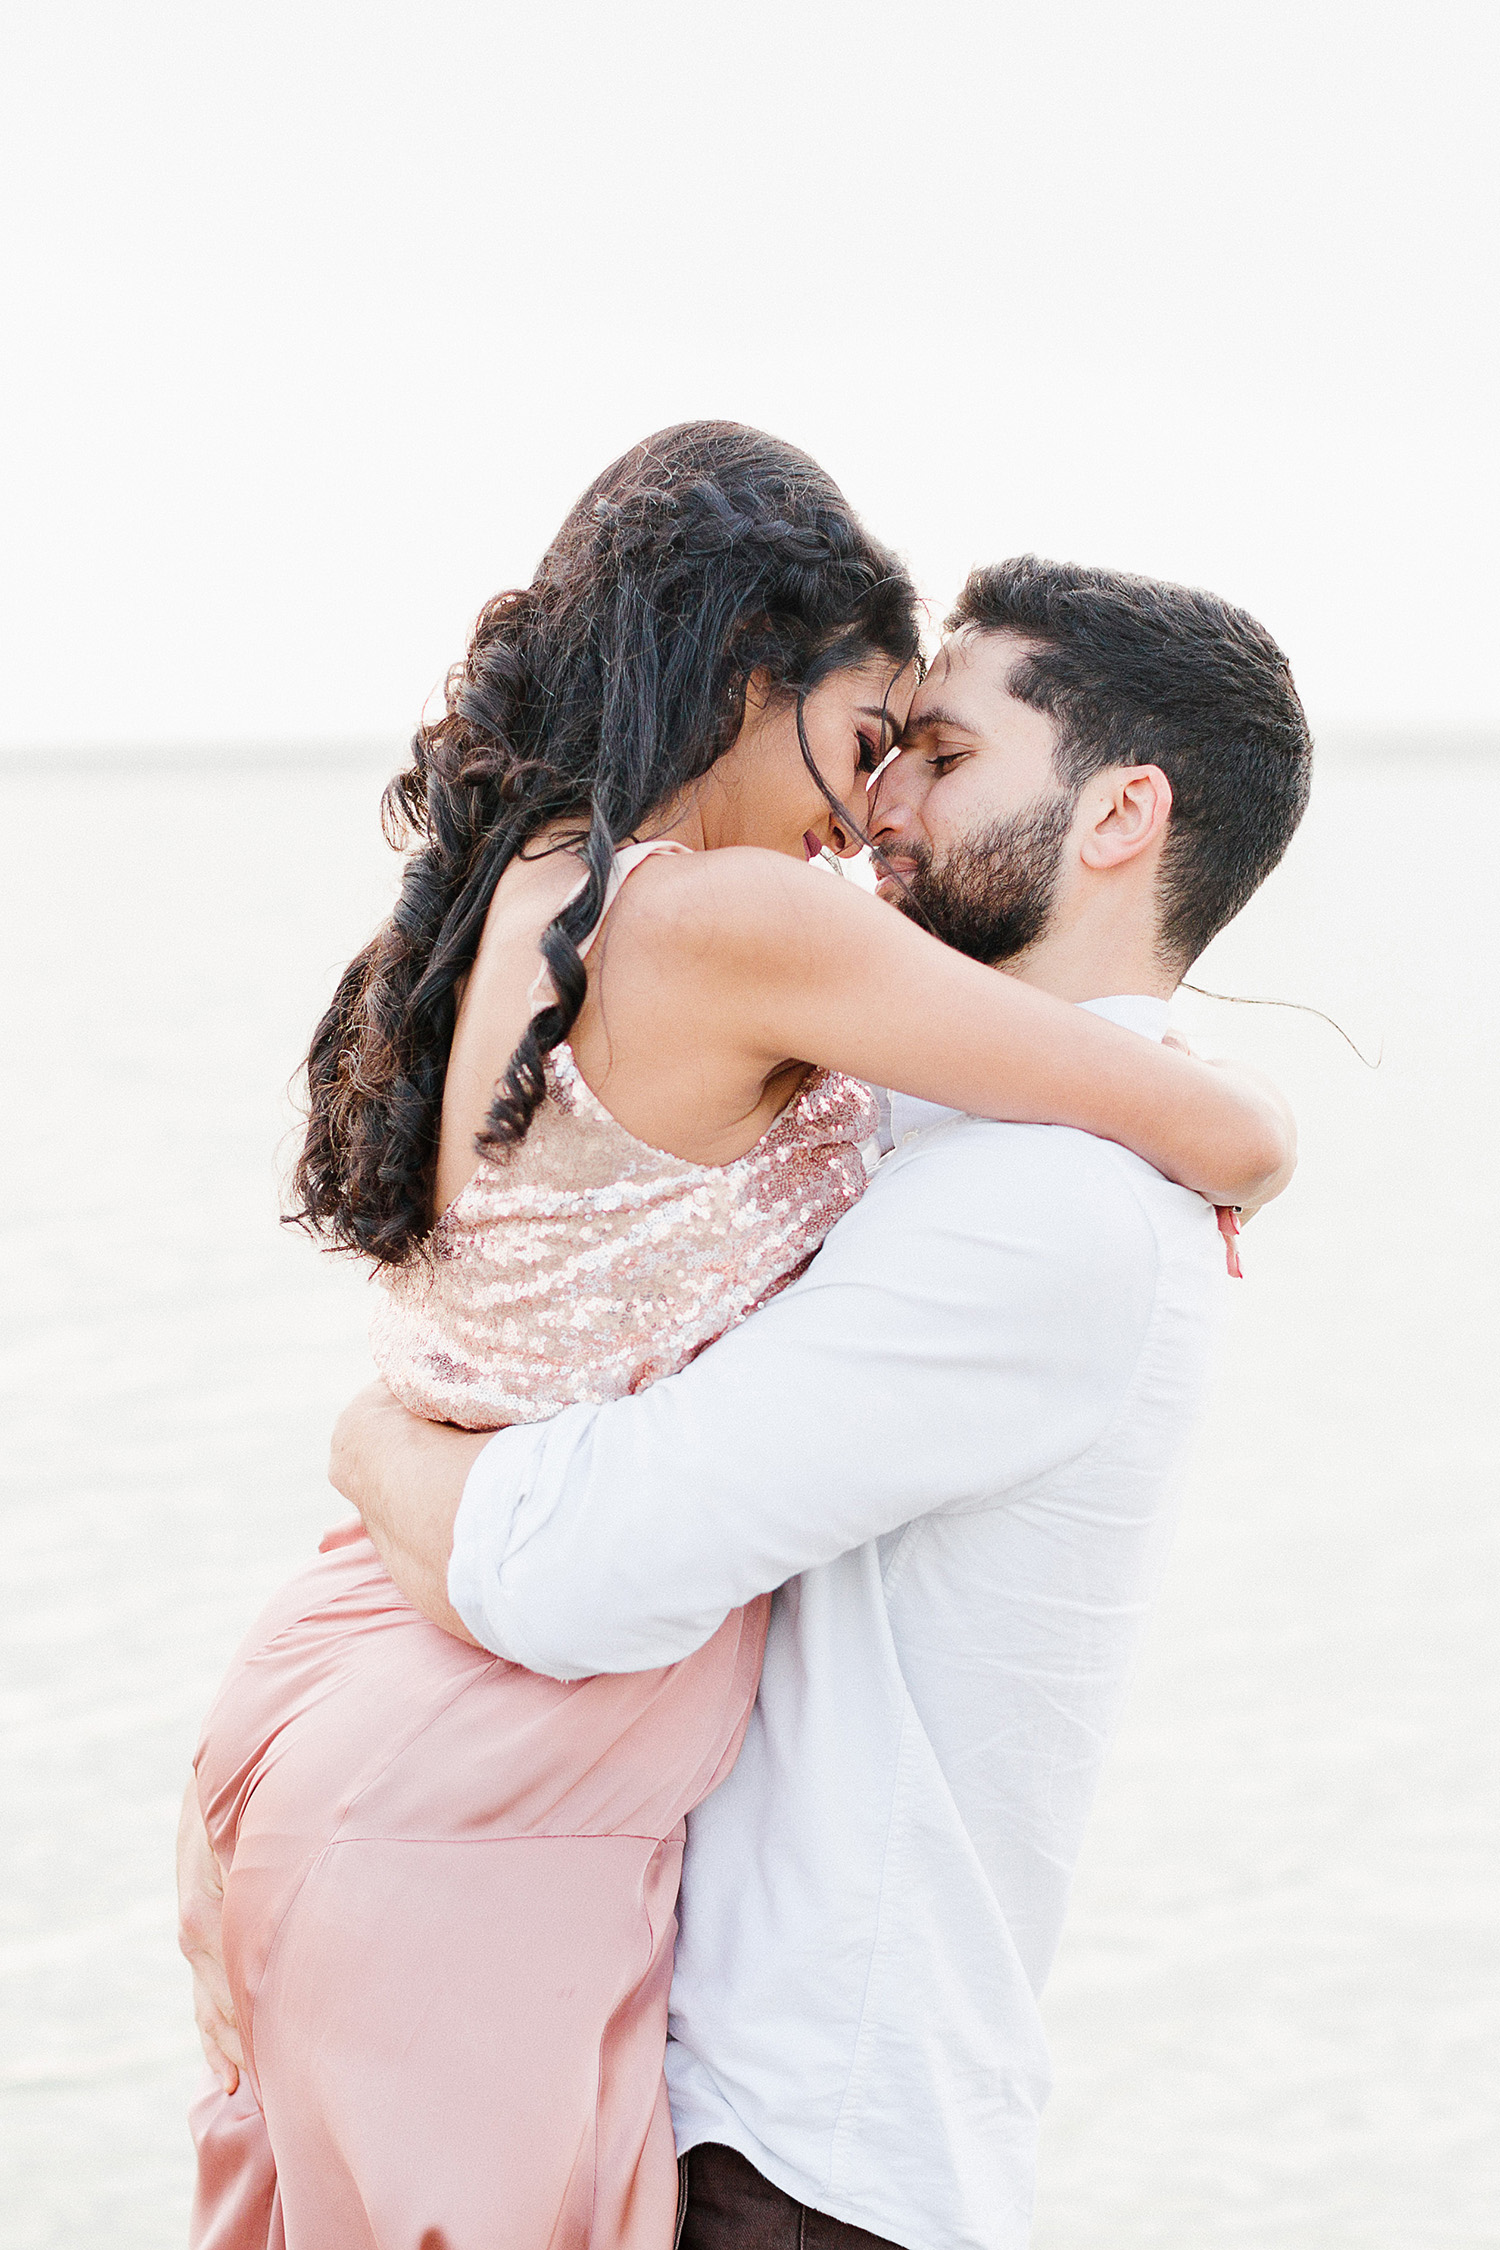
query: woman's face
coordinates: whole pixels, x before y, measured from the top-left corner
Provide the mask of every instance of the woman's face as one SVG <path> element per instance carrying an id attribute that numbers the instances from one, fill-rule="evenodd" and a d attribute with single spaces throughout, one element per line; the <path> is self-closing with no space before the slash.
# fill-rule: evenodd
<path id="1" fill-rule="evenodd" d="M 750 845 L 807 858 L 827 848 L 845 858 L 861 847 L 830 806 L 804 763 L 798 738 L 796 696 L 773 691 L 764 676 L 756 674 L 747 689 L 744 721 L 737 739 L 706 776 L 702 808 L 706 841 L 715 846 Z M 803 718 L 809 751 L 830 791 L 864 827 L 868 781 L 888 753 L 904 725 L 917 685 L 913 665 L 894 672 L 889 657 L 879 656 L 829 675 L 806 699 Z"/>

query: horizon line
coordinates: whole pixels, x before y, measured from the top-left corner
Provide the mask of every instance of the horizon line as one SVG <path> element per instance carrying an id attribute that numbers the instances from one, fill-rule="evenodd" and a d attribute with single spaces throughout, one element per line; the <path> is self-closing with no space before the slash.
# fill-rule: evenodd
<path id="1" fill-rule="evenodd" d="M 407 758 L 409 736 L 372 734 L 355 736 L 320 735 L 212 738 L 173 736 L 157 743 L 134 738 L 110 742 L 0 743 L 0 771 L 42 773 L 67 770 L 168 771 L 298 768 L 312 770 L 384 765 L 392 772 Z M 1395 755 L 1422 743 L 1441 753 L 1500 753 L 1500 720 L 1441 724 L 1331 721 L 1314 732 L 1314 748 L 1339 754 Z"/>

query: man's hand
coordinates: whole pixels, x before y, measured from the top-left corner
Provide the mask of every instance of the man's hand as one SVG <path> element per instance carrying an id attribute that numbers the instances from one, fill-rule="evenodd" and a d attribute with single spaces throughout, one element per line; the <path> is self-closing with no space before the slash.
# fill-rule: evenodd
<path id="1" fill-rule="evenodd" d="M 190 1781 L 184 1797 L 177 1839 L 177 1873 L 179 1910 L 178 1943 L 192 1970 L 194 2013 L 206 2060 L 226 2095 L 236 2092 L 244 2058 L 222 1955 L 221 1927 L 223 1898 L 222 1878 L 199 1807 L 195 1783 Z"/>
<path id="2" fill-rule="evenodd" d="M 456 1516 L 470 1468 L 493 1432 L 470 1433 L 409 1414 L 378 1381 L 359 1394 L 342 1413 L 333 1432 L 329 1468 L 330 1483 L 358 1509 L 370 1538 L 395 1584 L 412 1604 L 439 1627 L 472 1646 L 479 1646 L 447 1599 L 447 1574 Z"/>

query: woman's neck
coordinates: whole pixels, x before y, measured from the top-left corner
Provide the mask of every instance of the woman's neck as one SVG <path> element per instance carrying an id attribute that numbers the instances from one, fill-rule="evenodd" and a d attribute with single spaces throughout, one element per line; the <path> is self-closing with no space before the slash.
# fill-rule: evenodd
<path id="1" fill-rule="evenodd" d="M 718 848 L 736 839 L 720 832 L 724 824 L 708 817 L 702 795 L 697 789 L 689 789 L 673 804 L 662 808 L 645 818 L 633 832 L 637 841 L 669 840 L 696 851 Z"/>

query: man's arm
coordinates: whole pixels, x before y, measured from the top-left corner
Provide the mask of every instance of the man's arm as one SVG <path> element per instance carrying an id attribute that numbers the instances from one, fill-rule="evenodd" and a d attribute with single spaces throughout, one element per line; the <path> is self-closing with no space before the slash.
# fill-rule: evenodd
<path id="1" fill-rule="evenodd" d="M 884 1168 L 860 1205 L 840 1222 L 805 1276 L 682 1371 L 634 1397 L 500 1433 L 478 1453 L 454 1521 L 448 1595 L 480 1645 L 557 1678 L 649 1668 L 678 1659 L 706 1641 L 731 1608 L 935 1508 L 987 1508 L 1093 1442 L 1108 1425 L 1130 1380 L 1155 1299 L 1156 1240 L 1118 1151 L 1055 1128 L 991 1127 L 968 1122 L 943 1129 Z"/>

